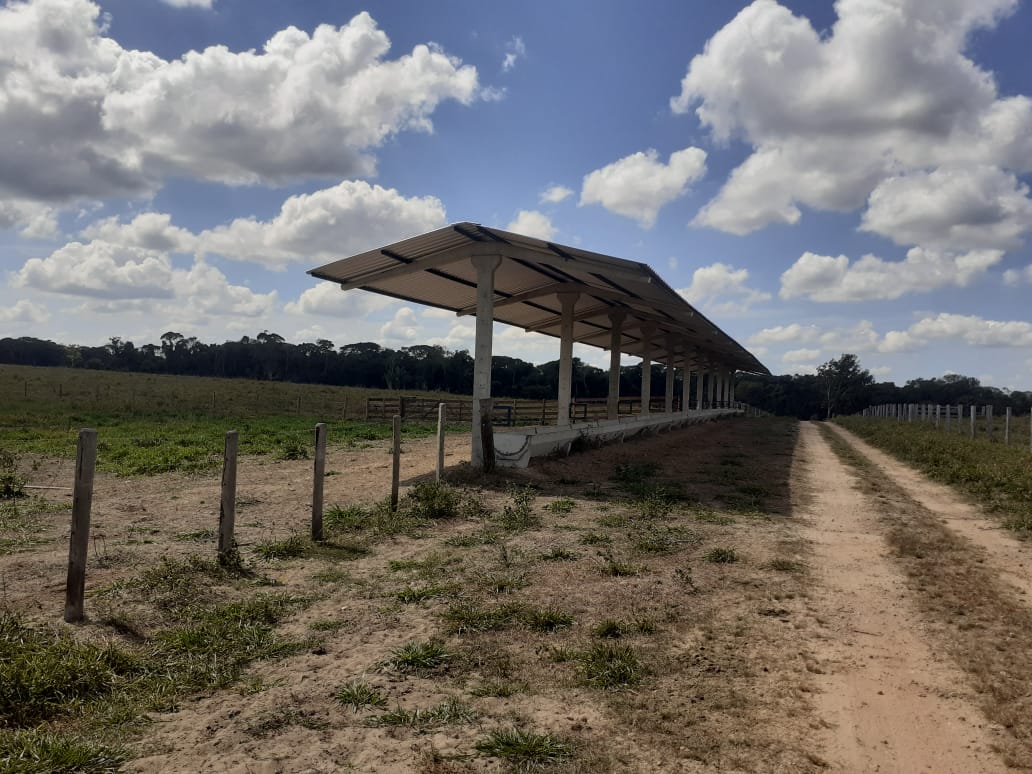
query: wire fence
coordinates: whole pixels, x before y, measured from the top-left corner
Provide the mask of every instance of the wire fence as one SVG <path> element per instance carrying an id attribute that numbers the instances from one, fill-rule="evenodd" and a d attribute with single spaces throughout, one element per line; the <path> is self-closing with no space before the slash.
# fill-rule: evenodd
<path id="1" fill-rule="evenodd" d="M 995 413 L 992 405 L 908 403 L 904 404 L 882 404 L 868 407 L 861 412 L 861 416 L 881 419 L 898 423 L 921 423 L 945 432 L 967 437 L 972 440 L 981 439 L 988 442 L 1009 445 L 1025 445 L 1032 453 L 1032 414 L 1018 415 L 1013 412 L 1011 407 L 1006 407 L 1002 413 Z"/>

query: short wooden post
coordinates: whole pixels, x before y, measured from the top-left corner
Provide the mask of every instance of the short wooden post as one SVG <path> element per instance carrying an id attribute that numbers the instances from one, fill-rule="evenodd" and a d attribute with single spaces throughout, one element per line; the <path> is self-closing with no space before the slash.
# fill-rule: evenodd
<path id="1" fill-rule="evenodd" d="M 314 443 L 315 447 L 313 473 L 312 513 L 311 530 L 312 540 L 318 542 L 324 540 L 323 525 L 323 504 L 325 473 L 326 435 L 326 423 L 318 423 L 315 427 Z"/>
<path id="2" fill-rule="evenodd" d="M 235 550 L 234 528 L 235 524 L 235 505 L 237 466 L 238 432 L 234 430 L 226 432 L 225 439 L 221 492 L 218 546 L 218 559 L 220 564 L 225 564 L 230 561 Z"/>
<path id="3" fill-rule="evenodd" d="M 493 398 L 482 398 L 480 402 L 480 420 L 483 455 L 483 472 L 488 473 L 494 471 L 496 462 L 493 441 Z"/>
<path id="4" fill-rule="evenodd" d="M 986 416 L 987 436 L 987 440 L 992 441 L 993 423 L 993 408 L 991 404 L 986 406 Z"/>
<path id="5" fill-rule="evenodd" d="M 213 391 L 211 397 L 211 411 L 213 414 L 216 408 L 216 393 L 217 392 Z"/>
<path id="6" fill-rule="evenodd" d="M 437 446 L 437 462 L 436 479 L 439 483 L 443 478 L 445 454 L 445 431 L 446 403 L 442 402 L 438 406 Z"/>
<path id="7" fill-rule="evenodd" d="M 540 425 L 545 425 L 546 421 L 546 400 L 542 398 Z"/>
<path id="8" fill-rule="evenodd" d="M 975 427 L 976 419 L 976 407 L 973 403 L 970 407 L 970 439 L 974 440 L 976 431 Z"/>
<path id="9" fill-rule="evenodd" d="M 296 405 L 296 413 L 300 416 L 302 408 L 302 396 L 298 394 Z"/>
<path id="10" fill-rule="evenodd" d="M 81 621 L 84 616 L 84 601 L 85 578 L 97 445 L 97 431 L 93 429 L 81 429 L 78 438 L 76 464 L 73 491 L 73 499 L 68 568 L 66 587 L 66 602 L 64 620 L 70 623 Z"/>
<path id="11" fill-rule="evenodd" d="M 940 424 L 940 408 L 939 404 L 935 404 L 934 410 L 934 414 L 935 428 L 939 430 Z"/>
<path id="12" fill-rule="evenodd" d="M 343 405 L 342 418 L 347 421 L 348 405 L 348 398 L 349 397 L 345 396 L 343 401 Z"/>
<path id="13" fill-rule="evenodd" d="M 1011 407 L 1007 406 L 1005 412 L 1005 418 L 1004 439 L 1005 445 L 1009 446 L 1010 444 Z"/>
<path id="14" fill-rule="evenodd" d="M 401 434 L 401 415 L 395 414 L 392 421 L 393 427 L 392 458 L 392 472 L 391 495 L 390 503 L 392 511 L 396 511 L 399 500 L 400 468 Z"/>

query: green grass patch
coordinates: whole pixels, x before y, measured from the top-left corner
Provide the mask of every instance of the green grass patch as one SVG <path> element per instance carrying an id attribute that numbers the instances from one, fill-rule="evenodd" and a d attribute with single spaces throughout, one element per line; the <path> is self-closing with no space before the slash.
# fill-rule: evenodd
<path id="1" fill-rule="evenodd" d="M 575 561 L 579 558 L 576 553 L 563 547 L 553 547 L 552 549 L 540 555 L 540 559 L 547 561 Z"/>
<path id="2" fill-rule="evenodd" d="M 544 510 L 556 515 L 566 515 L 572 512 L 576 504 L 572 498 L 566 497 L 560 497 L 547 504 Z"/>
<path id="3" fill-rule="evenodd" d="M 0 770 L 14 774 L 48 774 L 70 772 L 90 774 L 100 774 L 120 771 L 128 755 L 125 750 L 101 744 L 73 735 L 51 732 L 41 728 L 25 729 L 0 729 Z"/>
<path id="4" fill-rule="evenodd" d="M 519 771 L 527 771 L 540 767 L 550 767 L 560 765 L 574 757 L 574 748 L 572 744 L 552 734 L 543 734 L 524 729 L 514 727 L 505 729 L 495 729 L 476 742 L 475 749 L 483 755 L 502 759 Z"/>
<path id="5" fill-rule="evenodd" d="M 391 656 L 386 665 L 390 668 L 402 673 L 421 672 L 428 672 L 439 669 L 448 663 L 452 657 L 440 640 L 432 639 L 425 641 L 408 643 L 392 651 Z"/>
<path id="6" fill-rule="evenodd" d="M 632 687 L 638 684 L 648 675 L 649 671 L 632 647 L 604 642 L 593 645 L 588 650 L 577 653 L 575 657 L 582 682 L 591 687 L 605 689 L 612 689 Z"/>
<path id="7" fill-rule="evenodd" d="M 357 711 L 365 707 L 376 708 L 385 707 L 388 701 L 387 696 L 374 686 L 362 680 L 356 679 L 342 685 L 334 692 L 334 699 L 343 706 L 351 708 Z"/>
<path id="8" fill-rule="evenodd" d="M 724 547 L 716 547 L 708 551 L 704 556 L 705 560 L 712 563 L 723 564 L 729 564 L 739 561 L 739 556 L 734 548 Z"/>
<path id="9" fill-rule="evenodd" d="M 423 729 L 433 728 L 445 725 L 467 723 L 476 719 L 478 715 L 473 708 L 452 696 L 434 707 L 409 710 L 399 707 L 375 717 L 370 720 L 370 725 L 381 726 L 400 726 Z"/>

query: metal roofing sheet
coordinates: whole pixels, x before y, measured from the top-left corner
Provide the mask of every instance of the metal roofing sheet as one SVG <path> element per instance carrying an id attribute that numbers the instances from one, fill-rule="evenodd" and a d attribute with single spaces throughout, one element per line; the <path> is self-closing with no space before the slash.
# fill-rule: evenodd
<path id="1" fill-rule="evenodd" d="M 609 348 L 611 324 L 606 312 L 613 307 L 627 312 L 621 352 L 638 356 L 645 352 L 644 330 L 649 330 L 650 353 L 657 360 L 709 362 L 748 372 L 769 373 L 759 360 L 688 303 L 646 264 L 566 246 L 465 221 L 310 270 L 310 275 L 340 283 L 344 289 L 360 288 L 469 315 L 475 306 L 476 271 L 469 259 L 478 254 L 500 255 L 503 260 L 495 274 L 495 320 L 554 336 L 559 336 L 559 292 L 575 290 L 581 293 L 575 306 L 574 339 L 592 346 Z M 668 347 L 668 337 L 674 337 L 673 347 Z"/>

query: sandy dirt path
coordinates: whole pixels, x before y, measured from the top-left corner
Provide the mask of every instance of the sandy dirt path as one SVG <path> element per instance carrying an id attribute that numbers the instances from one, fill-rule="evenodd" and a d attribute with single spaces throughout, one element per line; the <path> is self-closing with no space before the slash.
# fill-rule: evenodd
<path id="1" fill-rule="evenodd" d="M 974 703 L 959 670 L 936 654 L 933 644 L 924 641 L 920 621 L 900 573 L 886 555 L 886 545 L 875 509 L 853 485 L 855 478 L 820 435 L 814 423 L 801 423 L 798 455 L 799 516 L 809 523 L 803 534 L 813 543 L 815 572 L 821 581 L 815 602 L 826 613 L 827 638 L 813 643 L 822 674 L 817 674 L 817 709 L 823 728 L 820 733 L 827 758 L 833 770 L 852 772 L 1000 772 L 1008 770 L 991 750 L 994 731 Z"/>
<path id="2" fill-rule="evenodd" d="M 984 557 L 1000 578 L 1010 584 L 1027 600 L 1032 593 L 1032 545 L 1018 541 L 1000 526 L 999 521 L 986 514 L 980 507 L 967 501 L 948 486 L 931 481 L 919 472 L 870 445 L 851 432 L 833 423 L 827 425 L 849 443 L 912 498 L 940 518 L 948 528 L 985 550 Z"/>

